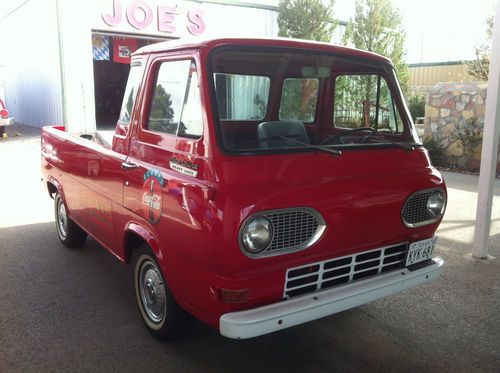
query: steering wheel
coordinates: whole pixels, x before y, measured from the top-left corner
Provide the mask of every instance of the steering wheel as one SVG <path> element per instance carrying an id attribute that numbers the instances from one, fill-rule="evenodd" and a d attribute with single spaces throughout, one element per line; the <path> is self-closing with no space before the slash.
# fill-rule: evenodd
<path id="1" fill-rule="evenodd" d="M 364 132 L 367 131 L 372 133 L 370 134 L 374 134 L 378 131 L 372 127 L 360 127 L 358 128 L 350 129 L 346 132 L 342 132 L 331 135 L 322 141 L 319 145 L 323 145 L 326 144 L 332 140 L 336 139 L 342 135 L 348 133 L 360 132 Z"/>

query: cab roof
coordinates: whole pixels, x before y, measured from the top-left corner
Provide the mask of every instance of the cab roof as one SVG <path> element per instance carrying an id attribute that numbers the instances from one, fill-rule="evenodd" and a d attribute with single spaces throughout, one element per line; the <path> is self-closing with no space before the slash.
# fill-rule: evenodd
<path id="1" fill-rule="evenodd" d="M 244 46 L 267 47 L 284 47 L 298 49 L 304 49 L 338 54 L 344 56 L 349 56 L 366 59 L 371 61 L 387 63 L 391 64 L 391 61 L 387 58 L 378 54 L 353 48 L 332 44 L 320 42 L 285 38 L 220 38 L 216 39 L 185 38 L 181 39 L 171 40 L 149 45 L 141 48 L 132 54 L 133 56 L 189 49 L 205 49 L 210 50 L 216 47 L 223 46 Z"/>

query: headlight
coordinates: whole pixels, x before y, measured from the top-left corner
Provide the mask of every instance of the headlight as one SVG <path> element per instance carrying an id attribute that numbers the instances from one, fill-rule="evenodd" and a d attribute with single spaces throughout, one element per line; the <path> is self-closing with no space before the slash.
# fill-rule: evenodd
<path id="1" fill-rule="evenodd" d="M 441 216 L 443 214 L 444 206 L 444 197 L 441 191 L 437 190 L 436 189 L 429 197 L 427 201 L 427 209 L 429 216 L 433 218 Z"/>
<path id="2" fill-rule="evenodd" d="M 414 228 L 423 226 L 437 222 L 443 217 L 446 206 L 446 195 L 444 189 L 439 187 L 437 188 L 433 188 L 420 190 L 412 194 L 407 198 L 401 211 L 402 220 L 405 226 L 409 228 Z"/>
<path id="3" fill-rule="evenodd" d="M 267 218 L 263 216 L 257 216 L 246 222 L 246 223 L 241 232 L 241 242 L 244 248 L 248 253 L 252 254 L 256 254 L 261 252 L 265 250 L 271 241 L 273 236 L 273 227 L 271 221 Z"/>

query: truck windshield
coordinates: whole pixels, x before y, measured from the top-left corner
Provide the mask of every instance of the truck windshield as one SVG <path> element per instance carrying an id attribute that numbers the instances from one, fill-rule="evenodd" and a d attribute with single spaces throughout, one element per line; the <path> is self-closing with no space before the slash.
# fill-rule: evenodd
<path id="1" fill-rule="evenodd" d="M 227 151 L 248 153 L 316 150 L 320 147 L 343 148 L 391 146 L 409 147 L 419 142 L 406 111 L 399 86 L 392 66 L 384 63 L 349 58 L 320 52 L 275 48 L 271 51 L 248 47 L 244 49 L 223 49 L 212 52 L 211 59 L 214 99 L 217 114 L 216 123 L 223 148 Z"/>

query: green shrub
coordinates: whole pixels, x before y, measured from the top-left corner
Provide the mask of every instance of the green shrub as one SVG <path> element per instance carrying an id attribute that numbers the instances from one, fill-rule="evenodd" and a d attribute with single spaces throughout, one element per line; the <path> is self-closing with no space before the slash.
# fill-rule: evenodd
<path id="1" fill-rule="evenodd" d="M 409 101 L 409 109 L 414 122 L 416 122 L 417 117 L 424 117 L 425 115 L 425 105 L 426 99 L 424 95 L 420 94 L 415 94 L 417 95 L 412 96 Z"/>
<path id="2" fill-rule="evenodd" d="M 434 139 L 430 138 L 431 139 L 424 139 L 423 142 L 424 147 L 428 150 L 429 156 L 431 160 L 433 165 L 437 167 L 447 167 L 446 161 L 446 157 L 443 146 L 439 142 Z"/>

